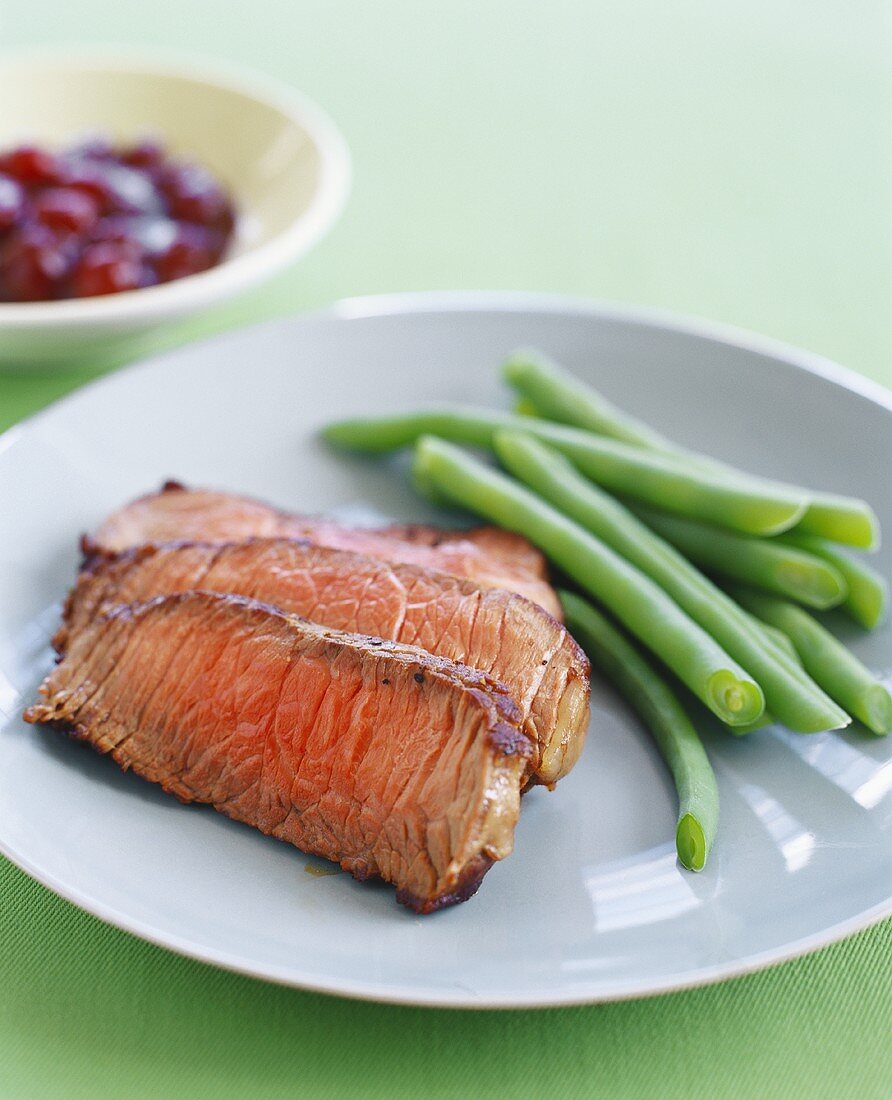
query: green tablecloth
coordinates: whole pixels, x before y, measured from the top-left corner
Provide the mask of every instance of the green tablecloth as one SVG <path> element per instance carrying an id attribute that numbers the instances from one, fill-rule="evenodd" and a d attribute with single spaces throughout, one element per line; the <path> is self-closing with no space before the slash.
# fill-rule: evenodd
<path id="1" fill-rule="evenodd" d="M 449 0 L 255 0 L 250 4 L 165 0 L 140 5 L 111 0 L 9 0 L 0 14 L 1 45 L 90 40 L 192 47 L 253 65 L 291 81 L 325 105 L 342 125 L 355 154 L 356 190 L 345 217 L 332 236 L 292 273 L 233 307 L 195 322 L 165 342 L 354 294 L 432 288 L 517 288 L 567 292 L 661 306 L 739 324 L 815 349 L 891 385 L 892 194 L 890 5 L 882 0 L 637 0 Z M 0 1096 L 508 1096 L 880 1097 L 892 1094 L 890 922 L 801 961 L 713 988 L 623 1005 L 512 1014 L 427 1011 L 359 1004 L 263 985 L 175 957 L 97 923 L 0 862 Z M 92 375 L 87 364 L 78 373 L 0 378 L 0 426 L 4 427 Z"/>

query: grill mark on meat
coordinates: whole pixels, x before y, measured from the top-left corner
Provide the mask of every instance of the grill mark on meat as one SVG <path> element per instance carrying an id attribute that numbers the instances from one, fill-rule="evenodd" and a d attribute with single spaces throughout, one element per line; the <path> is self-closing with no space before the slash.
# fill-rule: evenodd
<path id="1" fill-rule="evenodd" d="M 78 730 L 84 740 L 183 799 L 210 802 L 223 812 L 326 858 L 334 858 L 360 879 L 376 873 L 397 885 L 399 900 L 424 913 L 469 897 L 492 862 L 510 851 L 530 741 L 518 728 L 520 716 L 506 689 L 482 673 L 410 647 L 327 630 L 249 599 L 192 591 L 118 607 L 100 615 L 70 638 L 66 655 L 40 689 L 45 701 L 28 708 L 26 719 Z M 394 689 L 381 690 L 382 679 L 390 679 Z"/>
<path id="2" fill-rule="evenodd" d="M 537 780 L 551 785 L 571 768 L 581 749 L 588 721 L 588 662 L 570 635 L 543 610 L 522 597 L 410 565 L 383 562 L 347 551 L 331 550 L 283 538 L 226 545 L 198 543 L 143 547 L 114 556 L 104 554 L 87 563 L 66 606 L 67 623 L 57 632 L 56 643 L 64 651 L 68 632 L 74 635 L 103 607 L 191 589 L 203 589 L 252 597 L 341 630 L 372 629 L 375 635 L 418 646 L 455 661 L 472 665 L 508 684 L 522 710 L 525 729 L 538 744 L 532 765 Z M 562 718 L 561 708 L 568 696 L 579 696 L 569 719 Z"/>

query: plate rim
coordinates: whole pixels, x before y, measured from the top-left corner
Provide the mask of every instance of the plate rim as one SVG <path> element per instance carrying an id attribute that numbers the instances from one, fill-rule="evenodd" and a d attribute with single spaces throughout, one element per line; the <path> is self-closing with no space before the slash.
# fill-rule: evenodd
<path id="1" fill-rule="evenodd" d="M 553 993 L 470 995 L 466 989 L 447 990 L 336 979 L 322 980 L 298 968 L 258 964 L 243 956 L 212 948 L 133 917 L 56 878 L 5 841 L 0 832 L 0 853 L 26 874 L 58 896 L 105 923 L 156 946 L 241 975 L 299 989 L 370 1002 L 436 1008 L 479 1009 L 528 1009 L 617 1002 L 653 997 L 706 986 L 776 966 L 824 948 L 892 916 L 892 897 L 832 926 L 780 946 L 735 961 L 694 968 L 672 978 L 620 981 L 604 988 Z M 448 312 L 524 312 L 572 315 L 685 334 L 779 360 L 805 373 L 823 378 L 892 412 L 892 389 L 818 354 L 734 326 L 651 308 L 557 294 L 517 291 L 421 291 L 345 298 L 319 310 L 264 319 L 251 325 L 232 328 L 140 359 L 83 385 L 13 425 L 0 435 L 0 455 L 16 442 L 32 424 L 95 387 L 194 350 L 209 347 L 239 334 L 274 325 Z"/>

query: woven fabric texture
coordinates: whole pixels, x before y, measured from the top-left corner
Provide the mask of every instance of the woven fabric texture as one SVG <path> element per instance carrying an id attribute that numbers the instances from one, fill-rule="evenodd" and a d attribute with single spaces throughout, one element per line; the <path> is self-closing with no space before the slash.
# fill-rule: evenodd
<path id="1" fill-rule="evenodd" d="M 156 0 L 143 6 L 108 0 L 9 0 L 0 6 L 2 48 L 89 40 L 190 49 L 249 65 L 291 82 L 324 105 L 343 128 L 355 156 L 355 187 L 344 218 L 331 236 L 294 270 L 247 298 L 132 349 L 134 355 L 223 328 L 360 294 L 410 289 L 501 288 L 551 291 L 639 303 L 730 322 L 811 348 L 892 386 L 892 253 L 888 231 L 892 206 L 892 8 L 887 0 L 676 0 L 548 0 L 452 0 L 447 4 L 400 0 L 255 0 L 249 7 L 212 0 Z M 356 1003 L 265 985 L 173 956 L 87 917 L 0 860 L 0 1099 L 167 1097 L 513 1097 L 860 1098 L 892 1096 L 892 923 L 883 924 L 802 960 L 714 987 L 634 1003 L 532 1012 L 446 1012 Z M 96 374 L 94 363 L 71 373 L 0 374 L 0 429 Z"/>

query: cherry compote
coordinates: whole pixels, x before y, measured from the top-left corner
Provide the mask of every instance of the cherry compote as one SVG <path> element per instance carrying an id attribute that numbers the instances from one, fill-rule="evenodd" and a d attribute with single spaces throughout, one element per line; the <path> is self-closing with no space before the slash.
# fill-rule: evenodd
<path id="1" fill-rule="evenodd" d="M 237 215 L 230 194 L 204 167 L 169 157 L 161 143 L 147 140 L 123 148 L 99 136 L 57 154 L 28 144 L 0 153 L 0 302 L 25 302 L 106 295 L 167 282 L 204 271 L 220 263 L 231 244 Z"/>

